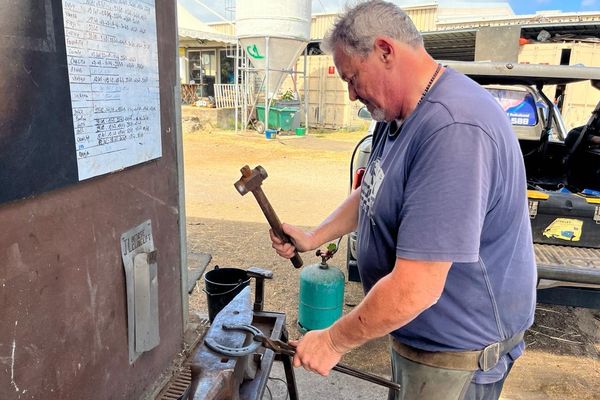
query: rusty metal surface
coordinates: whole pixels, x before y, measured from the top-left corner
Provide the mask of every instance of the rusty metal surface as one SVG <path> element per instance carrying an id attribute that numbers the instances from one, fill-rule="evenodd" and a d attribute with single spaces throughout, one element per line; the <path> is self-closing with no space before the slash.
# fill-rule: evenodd
<path id="1" fill-rule="evenodd" d="M 251 400 L 262 399 L 267 385 L 273 362 L 276 356 L 272 350 L 263 348 L 259 350 L 262 355 L 262 357 L 258 367 L 255 379 L 244 382 L 240 388 L 240 400 Z M 252 324 L 263 332 L 264 335 L 269 336 L 274 339 L 287 339 L 287 334 L 285 330 L 285 314 L 272 312 L 257 312 L 255 311 Z M 294 381 L 293 392 L 291 400 L 295 400 L 296 392 L 295 382 Z M 289 387 L 290 382 L 287 382 Z"/>
<path id="2" fill-rule="evenodd" d="M 0 322 L 0 400 L 20 399 L 104 399 L 125 400 L 138 399 L 167 367 L 182 345 L 182 328 L 177 182 L 175 142 L 175 113 L 174 88 L 177 83 L 175 63 L 176 50 L 175 1 L 156 2 L 161 102 L 161 125 L 163 156 L 153 161 L 24 200 L 0 205 Z M 158 259 L 160 345 L 144 354 L 131 366 L 128 361 L 125 281 L 119 245 L 119 234 L 151 218 Z"/>
<path id="3" fill-rule="evenodd" d="M 188 367 L 184 367 L 178 374 L 169 384 L 169 385 L 159 396 L 158 400 L 179 400 L 184 399 L 188 395 L 192 380 L 191 375 L 191 369 Z"/>
<path id="4" fill-rule="evenodd" d="M 239 388 L 243 380 L 248 358 L 244 357 L 227 357 L 216 353 L 202 343 L 194 353 L 190 366 L 192 374 L 192 386 L 188 398 L 190 400 L 239 400 Z M 226 306 L 218 313 L 205 336 L 205 341 L 210 339 L 231 347 L 242 347 L 246 340 L 246 334 L 242 332 L 222 330 L 222 325 L 230 323 L 241 324 L 248 324 L 252 322 L 253 314 L 250 287 L 246 287 Z"/>
<path id="5" fill-rule="evenodd" d="M 239 387 L 239 396 L 240 400 L 259 400 L 263 397 L 271 370 L 272 365 L 276 358 L 275 352 L 264 348 L 259 348 L 257 352 L 260 356 L 260 360 L 257 361 L 255 377 L 251 379 L 244 380 Z M 254 311 L 252 324 L 259 329 L 265 335 L 269 335 L 274 339 L 282 339 L 287 338 L 287 334 L 285 330 L 285 314 L 281 313 L 273 312 Z M 160 400 L 176 400 L 187 399 L 190 394 L 192 385 L 192 379 L 190 365 L 190 361 L 188 361 L 179 373 L 167 384 L 159 397 Z M 292 374 L 291 383 L 292 387 L 290 396 L 290 400 L 297 400 L 297 391 L 293 375 L 293 368 L 290 362 L 289 369 Z M 204 365 L 203 361 L 198 358 L 195 362 Z"/>

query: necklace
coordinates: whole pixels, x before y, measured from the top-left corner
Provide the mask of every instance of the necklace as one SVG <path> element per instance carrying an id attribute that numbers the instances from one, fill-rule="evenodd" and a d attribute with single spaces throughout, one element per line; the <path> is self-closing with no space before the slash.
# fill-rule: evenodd
<path id="1" fill-rule="evenodd" d="M 442 68 L 442 64 L 438 64 L 438 65 L 433 74 L 429 80 L 429 82 L 423 91 L 420 98 L 415 107 L 416 108 L 419 106 L 431 88 L 431 86 L 440 72 Z M 388 124 L 388 136 L 393 137 L 397 135 L 402 128 L 402 123 L 403 121 L 398 124 L 395 119 Z"/>
<path id="2" fill-rule="evenodd" d="M 420 98 L 415 107 L 416 108 L 423 100 L 427 94 L 431 87 L 435 79 L 439 73 L 441 69 L 442 65 L 438 63 L 437 67 L 430 79 Z M 403 121 L 398 124 L 395 119 L 388 124 L 388 136 L 393 137 L 397 135 L 400 131 L 402 127 L 402 123 Z"/>
<path id="3" fill-rule="evenodd" d="M 434 81 L 441 69 L 442 66 L 439 62 L 435 71 L 431 77 L 419 100 L 416 106 L 418 106 L 423 100 L 430 89 Z"/>

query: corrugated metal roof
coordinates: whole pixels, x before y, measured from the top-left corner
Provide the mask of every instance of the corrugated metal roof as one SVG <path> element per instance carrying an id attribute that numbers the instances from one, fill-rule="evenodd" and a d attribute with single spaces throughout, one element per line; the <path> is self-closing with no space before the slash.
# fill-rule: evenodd
<path id="1" fill-rule="evenodd" d="M 443 32 L 423 32 L 424 46 L 434 59 L 440 59 L 464 61 L 470 61 L 474 60 L 476 34 L 477 30 L 473 29 L 460 30 Z"/>
<path id="2" fill-rule="evenodd" d="M 424 32 L 423 35 L 425 47 L 432 56 L 437 59 L 444 59 L 464 61 L 470 61 L 474 60 L 476 36 L 478 28 L 468 28 L 446 31 L 438 31 Z M 600 21 L 593 23 L 588 22 L 576 23 L 560 23 L 532 24 L 521 26 L 521 36 L 528 39 L 536 40 L 540 32 L 544 30 L 551 34 L 550 42 L 563 41 L 596 41 L 600 42 Z"/>
<path id="3" fill-rule="evenodd" d="M 595 22 L 586 22 L 574 23 L 570 22 L 547 24 L 534 24 L 522 25 L 521 28 L 522 36 L 529 39 L 536 39 L 541 30 L 545 30 L 555 37 L 555 35 L 572 35 L 579 36 L 600 38 L 600 21 Z"/>
<path id="4" fill-rule="evenodd" d="M 458 20 L 438 19 L 437 24 L 437 30 L 449 30 L 473 28 L 484 26 L 497 26 L 516 25 L 525 26 L 542 24 L 547 25 L 588 23 L 593 24 L 600 23 L 600 12 L 588 12 L 584 13 L 559 13 L 553 14 L 549 13 L 545 13 L 526 15 L 502 16 L 495 17 L 493 16 L 481 18 L 477 16 L 467 16 Z"/>
<path id="5" fill-rule="evenodd" d="M 189 39 L 194 39 L 207 40 L 226 43 L 236 43 L 236 38 L 235 37 L 218 32 L 192 15 L 187 9 L 178 2 L 177 5 L 178 33 L 179 38 L 184 40 Z"/>

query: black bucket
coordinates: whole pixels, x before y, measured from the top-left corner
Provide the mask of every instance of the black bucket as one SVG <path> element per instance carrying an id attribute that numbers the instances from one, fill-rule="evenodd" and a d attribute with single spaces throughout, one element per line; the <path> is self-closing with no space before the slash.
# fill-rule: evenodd
<path id="1" fill-rule="evenodd" d="M 209 320 L 212 323 L 216 315 L 238 294 L 242 291 L 242 289 L 249 285 L 250 278 L 245 270 L 234 268 L 220 268 L 216 265 L 214 270 L 205 273 L 204 277 L 205 285 L 204 291 L 207 296 L 207 300 Z"/>

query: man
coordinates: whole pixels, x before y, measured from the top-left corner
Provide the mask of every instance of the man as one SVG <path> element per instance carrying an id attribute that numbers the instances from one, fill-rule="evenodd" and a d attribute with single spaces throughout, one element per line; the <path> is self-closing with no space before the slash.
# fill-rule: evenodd
<path id="1" fill-rule="evenodd" d="M 358 238 L 357 261 L 366 296 L 358 306 L 327 329 L 308 332 L 298 343 L 294 364 L 326 376 L 345 353 L 374 338 L 390 334 L 392 338 L 392 374 L 403 388 L 397 399 L 497 399 L 513 361 L 524 351 L 523 332 L 533 323 L 536 276 L 526 195 L 526 178 L 520 149 L 507 117 L 491 95 L 465 76 L 437 64 L 424 49 L 421 36 L 405 13 L 393 4 L 381 1 L 369 1 L 358 5 L 343 14 L 321 45 L 332 54 L 341 78 L 347 83 L 350 99 L 362 101 L 379 123 L 373 138 L 373 148 L 362 187 L 354 192 L 316 228 L 307 232 L 287 224 L 282 225 L 296 245 L 283 244 L 272 235 L 273 246 L 282 257 L 290 258 L 294 250 L 307 251 L 357 229 Z"/>

